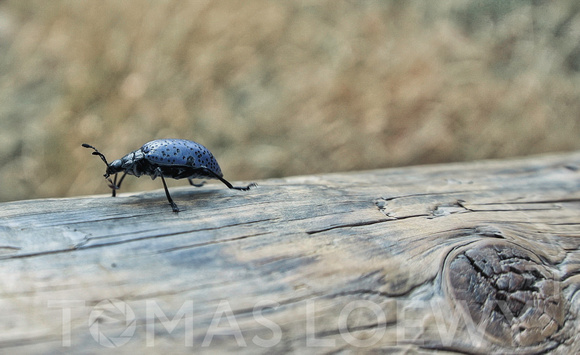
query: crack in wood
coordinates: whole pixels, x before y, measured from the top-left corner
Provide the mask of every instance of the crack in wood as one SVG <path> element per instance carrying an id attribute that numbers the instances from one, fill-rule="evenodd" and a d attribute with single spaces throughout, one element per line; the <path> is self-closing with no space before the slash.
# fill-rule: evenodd
<path id="1" fill-rule="evenodd" d="M 186 249 L 190 249 L 208 246 L 209 245 L 234 242 L 235 241 L 240 241 L 249 238 L 266 235 L 271 235 L 271 232 L 265 232 L 261 233 L 256 233 L 233 238 L 222 239 L 187 245 L 184 245 L 171 248 L 163 249 L 156 252 L 160 254 L 183 250 Z"/>
<path id="2" fill-rule="evenodd" d="M 314 338 L 321 338 L 330 337 L 347 333 L 353 333 L 370 330 L 381 328 L 385 328 L 394 326 L 397 324 L 396 320 L 394 321 L 389 321 L 378 323 L 371 323 L 362 325 L 352 326 L 345 328 L 338 328 L 319 332 L 315 334 Z"/>
<path id="3" fill-rule="evenodd" d="M 31 336 L 9 339 L 11 340 L 0 340 L 0 348 L 5 349 L 16 348 L 23 347 L 29 345 L 36 345 L 46 343 L 62 343 L 62 336 L 51 334 L 46 334 L 48 335 Z"/>
<path id="4" fill-rule="evenodd" d="M 343 224 L 320 229 L 316 230 L 310 230 L 305 232 L 309 235 L 312 235 L 337 229 L 348 228 L 358 227 L 365 226 L 373 225 L 375 224 L 389 222 L 393 220 L 386 220 L 382 219 L 380 220 L 364 221 L 362 222 Z"/>
<path id="5" fill-rule="evenodd" d="M 175 231 L 161 234 L 157 233 L 153 235 L 116 241 L 87 245 L 88 242 L 94 238 L 88 237 L 86 241 L 84 241 L 80 247 L 72 248 L 67 248 L 20 254 L 4 256 L 0 256 L 0 260 L 29 258 L 33 257 L 50 255 L 64 253 L 68 253 L 90 249 L 138 242 L 151 239 L 157 239 L 206 231 L 217 230 L 244 225 L 269 221 L 274 219 L 263 219 L 254 221 L 236 223 L 217 227 L 202 228 L 193 230 Z M 212 244 L 224 242 L 228 242 L 230 240 L 221 240 L 219 241 L 209 242 L 206 244 Z M 234 238 L 231 240 L 243 239 L 249 236 Z M 132 235 L 132 233 L 123 233 L 123 235 Z M 186 246 L 183 248 L 189 248 L 195 246 Z M 267 233 L 259 233 L 258 235 L 262 235 Z M 99 239 L 105 239 L 102 237 L 96 237 Z M 114 237 L 113 234 L 110 238 Z"/>

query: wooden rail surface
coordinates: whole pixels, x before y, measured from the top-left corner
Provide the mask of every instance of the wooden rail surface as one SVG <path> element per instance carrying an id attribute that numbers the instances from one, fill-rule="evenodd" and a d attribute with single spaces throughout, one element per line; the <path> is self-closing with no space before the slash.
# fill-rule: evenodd
<path id="1" fill-rule="evenodd" d="M 345 351 L 431 352 L 445 350 L 452 353 L 579 353 L 580 265 L 580 152 L 519 159 L 414 167 L 258 181 L 259 187 L 248 192 L 232 191 L 211 183 L 201 188 L 183 187 L 171 189 L 173 197 L 183 212 L 173 214 L 162 190 L 125 194 L 10 202 L 0 204 L 0 348 L 7 353 L 90 353 L 111 351 L 142 353 L 240 352 L 251 353 L 331 353 Z"/>

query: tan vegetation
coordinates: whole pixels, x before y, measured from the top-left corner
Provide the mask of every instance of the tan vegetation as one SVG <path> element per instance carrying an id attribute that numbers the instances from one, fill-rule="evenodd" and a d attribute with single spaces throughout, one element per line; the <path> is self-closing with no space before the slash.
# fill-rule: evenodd
<path id="1" fill-rule="evenodd" d="M 7 0 L 0 3 L 0 200 L 99 193 L 107 192 L 102 162 L 80 146 L 83 141 L 94 145 L 113 160 L 155 138 L 173 137 L 191 139 L 206 145 L 216 155 L 228 180 L 248 180 L 281 176 L 512 156 L 580 148 L 580 6 L 576 0 L 554 1 L 277 1 L 255 0 L 221 1 L 31 1 Z M 122 191 L 161 188 L 159 181 L 128 179 Z"/>

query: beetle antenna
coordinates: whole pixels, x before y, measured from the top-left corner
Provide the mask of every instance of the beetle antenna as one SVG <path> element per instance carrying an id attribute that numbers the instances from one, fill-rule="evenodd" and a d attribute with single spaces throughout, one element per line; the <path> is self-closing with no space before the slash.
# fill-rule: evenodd
<path id="1" fill-rule="evenodd" d="M 92 149 L 95 151 L 91 154 L 94 155 L 96 155 L 100 157 L 107 166 L 109 166 L 109 164 L 106 159 L 104 155 L 101 153 L 94 147 L 88 144 L 84 143 L 81 145 L 86 148 Z"/>

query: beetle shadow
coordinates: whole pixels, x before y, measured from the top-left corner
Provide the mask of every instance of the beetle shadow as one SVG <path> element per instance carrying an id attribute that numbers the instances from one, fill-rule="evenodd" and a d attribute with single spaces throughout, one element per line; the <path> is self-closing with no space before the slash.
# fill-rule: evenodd
<path id="1" fill-rule="evenodd" d="M 207 189 L 191 187 L 181 187 L 179 188 L 170 189 L 170 195 L 181 211 L 185 211 L 192 207 L 199 208 L 210 205 L 212 200 L 216 200 L 212 196 L 220 193 L 220 189 Z M 153 208 L 157 209 L 161 206 L 171 212 L 171 208 L 165 194 L 164 189 L 159 189 L 135 194 L 127 193 L 119 194 L 114 198 L 118 205 L 125 205 L 150 210 Z"/>

